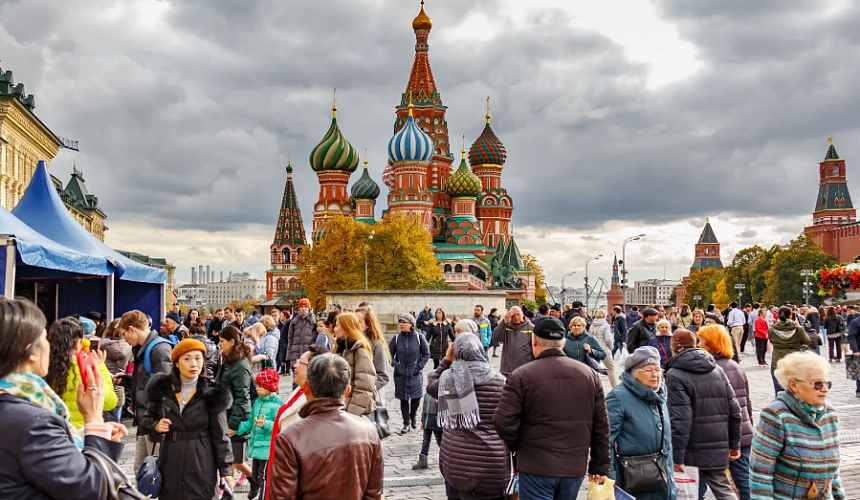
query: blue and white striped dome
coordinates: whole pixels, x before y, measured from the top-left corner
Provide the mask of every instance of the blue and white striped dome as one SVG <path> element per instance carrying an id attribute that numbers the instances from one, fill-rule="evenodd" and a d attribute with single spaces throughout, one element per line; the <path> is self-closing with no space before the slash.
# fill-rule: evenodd
<path id="1" fill-rule="evenodd" d="M 403 127 L 393 136 L 389 142 L 388 149 L 389 158 L 392 163 L 396 163 L 406 161 L 416 161 L 429 162 L 433 156 L 435 147 L 432 139 L 423 131 L 418 127 L 414 120 L 412 113 L 412 108 L 410 103 L 408 119 Z"/>

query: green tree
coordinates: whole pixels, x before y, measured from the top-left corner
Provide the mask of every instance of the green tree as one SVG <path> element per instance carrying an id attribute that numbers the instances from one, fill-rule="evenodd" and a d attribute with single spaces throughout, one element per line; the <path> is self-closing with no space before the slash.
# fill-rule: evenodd
<path id="1" fill-rule="evenodd" d="M 736 284 L 744 284 L 744 295 L 751 303 L 759 298 L 764 288 L 764 282 L 763 275 L 758 277 L 755 283 L 752 277 L 753 271 L 762 259 L 766 259 L 769 261 L 772 256 L 764 249 L 757 245 L 752 247 L 744 248 L 736 253 L 731 264 L 724 269 L 724 274 L 726 281 L 726 292 L 729 296 L 735 289 Z"/>
<path id="2" fill-rule="evenodd" d="M 702 297 L 700 305 L 706 306 L 716 290 L 717 285 L 723 277 L 723 271 L 713 268 L 709 268 L 699 271 L 695 271 L 690 274 L 690 280 L 686 288 L 685 303 L 693 307 L 697 304 L 693 297 L 699 295 Z"/>
<path id="3" fill-rule="evenodd" d="M 762 297 L 762 302 L 769 304 L 780 304 L 786 301 L 799 302 L 803 300 L 803 286 L 804 278 L 799 272 L 804 269 L 816 270 L 831 267 L 836 264 L 836 257 L 821 250 L 806 234 L 802 233 L 779 251 L 773 256 L 770 267 L 764 274 L 766 287 Z M 822 303 L 821 298 L 813 291 L 810 295 L 810 301 L 814 306 Z"/>
<path id="4" fill-rule="evenodd" d="M 749 276 L 749 283 L 748 288 L 751 295 L 756 301 L 764 302 L 764 294 L 767 287 L 765 280 L 765 276 L 772 266 L 773 259 L 782 249 L 777 245 L 773 245 L 770 249 L 764 250 L 759 256 L 755 263 L 750 267 Z"/>

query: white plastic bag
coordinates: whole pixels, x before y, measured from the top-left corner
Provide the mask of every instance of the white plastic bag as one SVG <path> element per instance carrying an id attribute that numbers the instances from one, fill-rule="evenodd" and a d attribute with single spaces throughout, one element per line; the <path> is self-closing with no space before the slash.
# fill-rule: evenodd
<path id="1" fill-rule="evenodd" d="M 697 500 L 699 497 L 699 477 L 698 468 L 695 467 L 685 466 L 685 472 L 674 472 L 674 481 L 678 491 L 677 500 Z"/>
<path id="2" fill-rule="evenodd" d="M 607 477 L 603 483 L 599 483 L 595 481 L 590 481 L 587 490 L 587 500 L 616 500 L 615 491 L 615 481 Z"/>

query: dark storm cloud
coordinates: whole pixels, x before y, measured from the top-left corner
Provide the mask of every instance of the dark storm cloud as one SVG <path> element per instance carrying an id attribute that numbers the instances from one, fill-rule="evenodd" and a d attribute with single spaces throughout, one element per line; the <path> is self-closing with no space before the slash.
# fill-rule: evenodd
<path id="1" fill-rule="evenodd" d="M 860 7 L 853 4 L 838 15 L 821 15 L 817 1 L 747 2 L 716 0 L 661 0 L 659 10 L 695 48 L 703 68 L 687 79 L 649 91 L 649 66 L 628 61 L 622 48 L 601 35 L 571 28 L 569 16 L 560 11 L 536 11 L 518 28 L 505 18 L 500 2 L 435 1 L 427 8 L 435 24 L 430 40 L 432 69 L 448 112 L 452 149 L 456 150 L 462 133 L 470 144 L 481 130 L 485 95 L 492 95 L 493 127 L 510 152 L 502 181 L 516 203 L 515 223 L 556 230 L 592 228 L 607 220 L 659 222 L 690 217 L 698 227 L 706 214 L 795 215 L 809 212 L 826 137 L 835 136 L 842 157 L 858 157 L 860 96 L 853 90 L 860 75 Z M 287 156 L 291 154 L 299 200 L 307 223 L 319 190 L 306 156 L 328 128 L 331 87 L 338 87 L 339 123 L 350 142 L 360 150 L 370 148 L 371 175 L 380 183 L 385 148 L 412 63 L 414 40 L 410 25 L 418 2 L 331 0 L 327 2 L 198 0 L 129 3 L 30 0 L 0 3 L 0 48 L 3 69 L 11 69 L 37 98 L 39 116 L 59 134 L 81 140 L 82 152 L 75 157 L 65 152 L 52 168 L 83 167 L 89 185 L 114 224 L 142 216 L 157 227 L 238 230 L 246 223 L 274 224 L 280 202 Z M 501 30 L 493 40 L 464 42 L 444 35 L 472 13 L 481 13 Z M 135 21 L 166 5 L 168 10 L 149 24 Z"/>

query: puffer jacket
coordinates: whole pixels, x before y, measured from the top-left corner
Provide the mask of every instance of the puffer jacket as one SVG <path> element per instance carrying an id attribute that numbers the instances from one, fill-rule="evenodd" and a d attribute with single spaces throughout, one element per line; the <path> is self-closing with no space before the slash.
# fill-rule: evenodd
<path id="1" fill-rule="evenodd" d="M 672 356 L 671 345 L 671 336 L 664 336 L 658 335 L 651 339 L 648 345 L 655 348 L 659 352 L 660 356 L 661 367 L 664 371 L 666 368 L 666 364 Z"/>
<path id="2" fill-rule="evenodd" d="M 742 420 L 741 429 L 741 447 L 744 448 L 751 446 L 754 432 L 753 425 L 753 415 L 749 384 L 746 374 L 734 360 L 723 356 L 719 354 L 712 354 L 717 365 L 723 370 L 733 389 L 741 411 Z"/>
<path id="3" fill-rule="evenodd" d="M 606 357 L 606 352 L 597 340 L 586 333 L 576 336 L 568 332 L 564 348 L 564 353 L 570 358 L 581 362 L 589 366 L 588 357 L 592 358 L 599 361 Z M 589 345 L 591 349 L 590 353 L 586 352 L 584 348 L 585 343 Z"/>
<path id="4" fill-rule="evenodd" d="M 380 499 L 383 491 L 383 455 L 376 427 L 369 420 L 344 412 L 342 400 L 331 398 L 313 399 L 304 405 L 299 413 L 301 419 L 283 430 L 274 438 L 274 450 L 268 481 L 268 499 L 300 498 L 311 499 Z"/>
<path id="5" fill-rule="evenodd" d="M 495 374 L 490 380 L 483 384 L 474 386 L 480 414 L 480 422 L 472 429 L 457 428 L 444 430 L 440 450 L 439 464 L 441 472 L 446 482 L 459 491 L 468 493 L 478 497 L 503 497 L 510 478 L 511 465 L 508 451 L 505 444 L 495 431 L 493 424 L 494 413 L 499 403 L 505 384 L 505 378 L 499 374 Z M 443 360 L 438 368 L 430 375 L 427 390 L 431 397 L 438 398 L 440 377 L 443 372 L 451 367 L 451 362 Z"/>
<path id="6" fill-rule="evenodd" d="M 250 434 L 248 446 L 248 457 L 252 459 L 261 460 L 269 460 L 270 452 L 271 437 L 275 421 L 281 406 L 285 403 L 274 393 L 265 397 L 258 397 L 253 404 L 249 419 L 241 423 L 237 432 L 239 434 Z M 255 419 L 265 418 L 264 424 L 262 428 L 257 425 Z"/>
<path id="7" fill-rule="evenodd" d="M 742 416 L 740 408 L 729 380 L 708 352 L 699 348 L 686 349 L 669 360 L 665 377 L 672 433 L 674 463 L 698 467 L 702 469 L 726 469 L 729 464 L 729 450 L 740 450 Z"/>
<path id="8" fill-rule="evenodd" d="M 316 327 L 317 320 L 313 313 L 309 313 L 304 317 L 298 314 L 294 316 L 290 322 L 288 329 L 288 350 L 286 359 L 291 367 L 300 357 L 303 353 L 307 351 L 309 345 L 313 344 L 317 336 Z"/>
<path id="9" fill-rule="evenodd" d="M 71 359 L 72 363 L 69 372 L 66 387 L 61 396 L 63 401 L 68 408 L 70 415 L 70 421 L 77 429 L 82 429 L 84 425 L 84 419 L 78 408 L 76 399 L 77 389 L 77 385 L 81 381 L 81 377 L 76 356 L 73 354 Z M 116 393 L 112 382 L 113 376 L 108 370 L 106 364 L 98 364 L 100 374 L 103 380 L 103 384 L 102 388 L 105 393 L 103 411 L 107 412 L 115 409 L 118 403 L 118 397 Z"/>
<path id="10" fill-rule="evenodd" d="M 837 316 L 836 318 L 827 318 L 822 322 L 822 326 L 824 327 L 827 338 L 834 339 L 840 338 L 843 334 L 839 331 L 840 327 L 840 324 L 844 324 L 841 318 Z"/>
<path id="11" fill-rule="evenodd" d="M 611 327 L 605 318 L 596 318 L 593 322 L 591 327 L 588 332 L 590 336 L 598 341 L 605 351 L 611 351 L 613 347 L 615 339 Z"/>
<path id="12" fill-rule="evenodd" d="M 248 419 L 251 408 L 250 397 L 251 383 L 253 379 L 250 363 L 245 357 L 232 365 L 222 364 L 216 376 L 216 381 L 229 391 L 232 396 L 232 405 L 226 412 L 228 428 L 237 432 L 240 424 Z M 238 433 L 230 439 L 235 442 L 245 441 L 248 437 Z"/>
<path id="13" fill-rule="evenodd" d="M 453 342 L 455 337 L 453 325 L 447 319 L 444 323 L 439 323 L 435 321 L 430 324 L 427 336 L 430 352 L 431 359 L 438 360 L 444 356 L 448 349 L 449 341 Z"/>
<path id="14" fill-rule="evenodd" d="M 776 368 L 778 363 L 781 359 L 789 354 L 798 350 L 801 345 L 809 346 L 811 341 L 805 330 L 802 326 L 796 324 L 792 321 L 787 321 L 779 320 L 770 327 L 768 333 L 768 337 L 773 346 L 772 360 L 771 367 Z"/>
<path id="15" fill-rule="evenodd" d="M 195 335 L 190 338 L 203 342 L 206 348 L 205 359 L 206 377 L 213 379 L 220 363 L 220 349 L 218 345 L 210 340 L 206 335 Z"/>
<path id="16" fill-rule="evenodd" d="M 500 321 L 492 335 L 492 343 L 503 343 L 500 367 L 500 371 L 502 375 L 509 376 L 513 371 L 534 359 L 533 352 L 531 346 L 531 335 L 535 326 L 525 318 L 522 324 L 515 325 L 511 322 Z"/>
<path id="17" fill-rule="evenodd" d="M 633 354 L 637 348 L 649 345 L 649 341 L 656 336 L 656 324 L 647 323 L 643 318 L 631 326 L 628 331 L 627 344 L 627 349 L 629 354 Z"/>
<path id="18" fill-rule="evenodd" d="M 343 343 L 346 341 L 338 340 L 337 351 L 349 365 L 351 377 L 350 384 L 352 390 L 349 396 L 344 401 L 347 412 L 356 415 L 366 415 L 374 411 L 378 397 L 376 386 L 376 371 L 371 354 L 358 342 Z"/>
<path id="19" fill-rule="evenodd" d="M 402 400 L 421 399 L 423 392 L 423 382 L 422 371 L 430 357 L 429 347 L 423 335 L 414 330 L 405 333 L 400 331 L 389 343 L 389 350 L 392 356 L 393 374 L 395 389 L 395 399 Z"/>
<path id="20" fill-rule="evenodd" d="M 259 345 L 262 354 L 268 355 L 272 362 L 276 362 L 278 346 L 280 337 L 280 332 L 276 329 L 268 331 L 260 340 Z"/>
<path id="21" fill-rule="evenodd" d="M 668 475 L 668 487 L 664 491 L 636 493 L 636 500 L 676 500 L 678 491 L 674 483 L 672 457 L 672 433 L 668 407 L 666 402 L 667 390 L 664 384 L 655 391 L 638 382 L 630 372 L 623 372 L 620 379 L 621 383 L 607 395 L 606 402 L 610 425 L 610 445 L 612 461 L 610 477 L 619 482 L 618 486 L 624 489 L 625 485 L 622 478 L 618 475 L 617 456 L 638 456 L 655 454 L 662 451 L 666 456 L 664 464 Z"/>
<path id="22" fill-rule="evenodd" d="M 105 343 L 106 338 L 102 340 L 102 349 L 106 354 L 105 364 L 109 373 L 114 374 L 120 373 L 125 374 L 128 366 L 132 359 L 132 347 L 123 338 L 118 339 L 110 339 L 109 342 Z M 117 384 L 114 388 L 118 401 L 118 405 L 123 405 L 125 401 L 125 389 L 121 384 Z"/>

